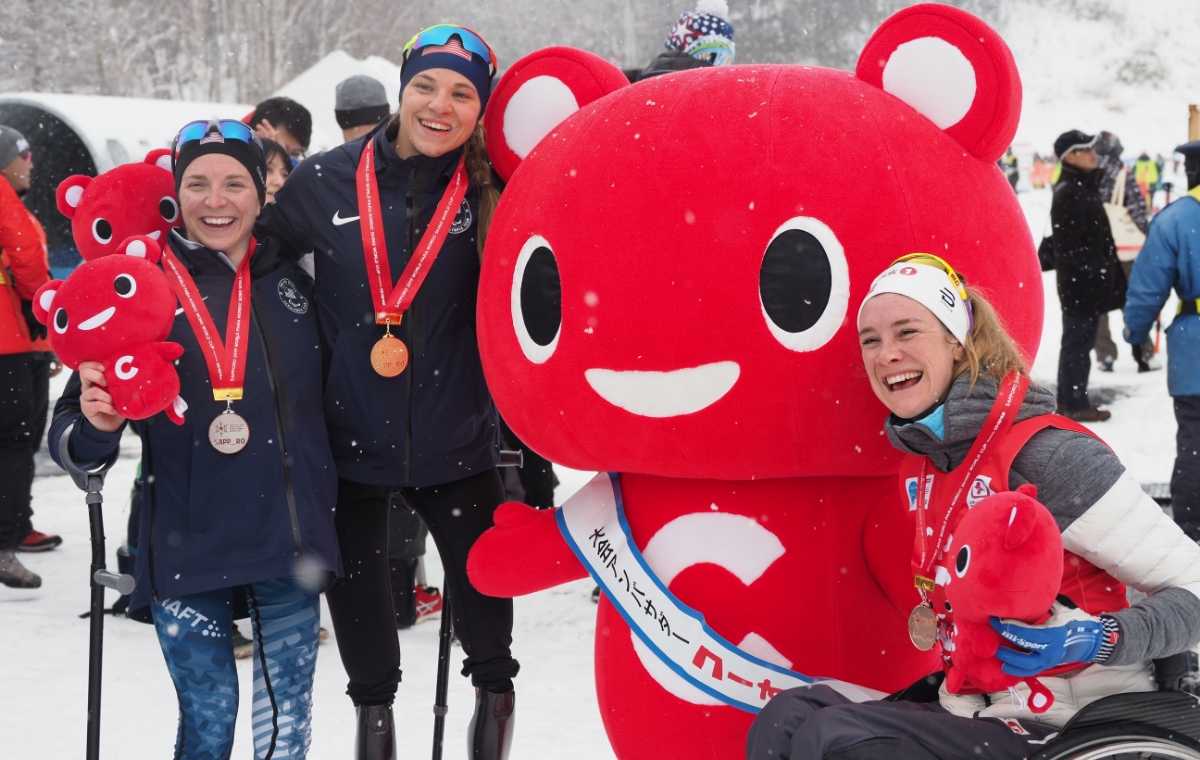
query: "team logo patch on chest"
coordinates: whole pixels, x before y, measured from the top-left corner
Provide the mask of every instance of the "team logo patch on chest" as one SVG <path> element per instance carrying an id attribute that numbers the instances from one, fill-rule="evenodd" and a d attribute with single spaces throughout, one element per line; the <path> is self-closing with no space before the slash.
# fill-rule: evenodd
<path id="1" fill-rule="evenodd" d="M 292 280 L 284 278 L 278 282 L 277 290 L 280 300 L 287 309 L 296 314 L 303 314 L 307 312 L 309 307 L 309 301 L 299 290 Z"/>
<path id="2" fill-rule="evenodd" d="M 991 477 L 980 475 L 972 483 L 966 499 L 968 507 L 973 507 L 981 500 L 994 493 L 991 484 Z"/>
<path id="3" fill-rule="evenodd" d="M 454 220 L 450 229 L 450 234 L 460 234 L 470 228 L 473 221 L 473 217 L 469 203 L 466 199 L 464 199 Z"/>

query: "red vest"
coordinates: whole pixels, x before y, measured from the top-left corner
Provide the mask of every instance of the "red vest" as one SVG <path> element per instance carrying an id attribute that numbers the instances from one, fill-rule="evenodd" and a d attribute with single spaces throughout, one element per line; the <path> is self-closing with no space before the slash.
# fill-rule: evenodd
<path id="1" fill-rule="evenodd" d="M 1069 430 L 1096 437 L 1090 430 L 1064 417 L 1056 415 L 1043 415 L 1013 425 L 1005 436 L 996 443 L 992 453 L 982 465 L 965 498 L 969 507 L 991 494 L 1009 490 L 1008 475 L 1014 459 L 1033 435 L 1046 428 Z M 1081 609 L 1093 616 L 1128 608 L 1125 586 L 1108 574 L 1077 555 L 1066 550 L 1064 558 L 1064 572 L 1060 592 Z M 909 454 L 902 463 L 900 471 L 900 484 L 910 511 L 915 511 L 920 497 L 917 483 L 926 457 Z M 926 480 L 932 480 L 930 503 L 935 504 L 952 498 L 962 479 L 962 474 L 942 473 L 929 466 L 926 470 Z"/>

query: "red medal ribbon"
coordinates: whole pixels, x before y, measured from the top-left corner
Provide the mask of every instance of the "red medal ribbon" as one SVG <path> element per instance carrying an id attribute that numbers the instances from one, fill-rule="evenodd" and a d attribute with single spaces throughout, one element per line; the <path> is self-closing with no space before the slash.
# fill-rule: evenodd
<path id="1" fill-rule="evenodd" d="M 990 443 L 999 435 L 1002 439 L 1014 422 L 1017 410 L 1024 398 L 1030 381 L 1027 375 L 1014 372 L 1007 377 L 1001 386 L 998 396 L 974 444 L 963 461 L 967 465 L 963 479 L 953 496 L 931 522 L 929 514 L 932 488 L 927 483 L 928 457 L 923 461 L 917 486 L 916 533 L 911 564 L 918 587 L 922 588 L 922 579 L 933 580 L 932 566 L 945 549 L 948 532 L 954 519 L 959 513 L 965 501 L 963 497 L 982 465 L 990 454 Z M 930 524 L 938 524 L 935 537 Z M 921 596 L 924 600 L 926 591 L 923 587 Z"/>
<path id="2" fill-rule="evenodd" d="M 431 221 L 394 288 L 391 277 L 375 170 L 375 139 L 366 142 L 357 170 L 358 199 L 360 228 L 367 271 L 377 324 L 398 324 L 403 314 L 411 304 L 438 254 L 467 192 L 468 180 L 464 164 L 465 156 L 461 157 L 453 178 L 446 189 Z M 390 294 L 386 290 L 392 287 Z"/>
<path id="3" fill-rule="evenodd" d="M 247 251 L 235 275 L 226 324 L 226 340 L 224 344 L 192 278 L 185 267 L 175 256 L 169 247 L 164 246 L 162 258 L 164 265 L 163 270 L 190 323 L 207 363 L 215 400 L 240 400 L 243 394 L 246 346 L 248 339 L 250 316 L 251 282 L 249 264 L 257 244 L 252 236 Z"/>

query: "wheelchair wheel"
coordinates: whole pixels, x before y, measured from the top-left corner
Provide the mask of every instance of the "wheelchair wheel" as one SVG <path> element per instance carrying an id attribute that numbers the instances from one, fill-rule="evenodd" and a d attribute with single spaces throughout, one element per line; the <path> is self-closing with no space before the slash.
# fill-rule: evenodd
<path id="1" fill-rule="evenodd" d="M 1200 743 L 1184 735 L 1154 726 L 1134 723 L 1126 723 L 1113 726 L 1066 733 L 1042 750 L 1030 756 L 1027 760 L 1200 760 Z"/>

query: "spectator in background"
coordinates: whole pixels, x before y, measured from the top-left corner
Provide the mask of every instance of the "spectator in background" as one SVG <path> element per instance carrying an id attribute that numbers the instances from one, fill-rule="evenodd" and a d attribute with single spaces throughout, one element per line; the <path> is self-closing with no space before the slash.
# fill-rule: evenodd
<path id="1" fill-rule="evenodd" d="M 312 133 L 312 120 L 310 112 L 300 103 L 285 97 L 272 97 L 258 104 L 246 121 L 260 138 L 267 138 L 279 143 L 296 163 L 303 158 L 309 146 Z"/>
<path id="2" fill-rule="evenodd" d="M 1156 165 L 1146 152 L 1139 155 L 1134 165 L 1134 173 L 1136 182 L 1147 204 L 1151 201 L 1153 193 L 1157 188 L 1159 180 L 1159 174 Z"/>
<path id="3" fill-rule="evenodd" d="M 342 130 L 344 142 L 349 142 L 368 133 L 391 114 L 384 85 L 374 78 L 364 75 L 355 75 L 337 84 L 335 94 L 335 116 L 339 126 Z"/>
<path id="4" fill-rule="evenodd" d="M 264 138 L 260 136 L 267 162 L 266 200 L 269 204 L 275 200 L 275 194 L 283 185 L 293 168 L 292 160 L 285 149 L 277 142 L 269 138 Z"/>
<path id="5" fill-rule="evenodd" d="M 1143 233 L 1147 233 L 1149 228 L 1148 214 L 1145 200 L 1140 191 L 1136 182 L 1130 180 L 1129 173 L 1121 159 L 1123 147 L 1119 139 L 1115 134 L 1105 131 L 1100 134 L 1095 145 L 1100 175 L 1098 190 L 1101 201 L 1107 203 L 1112 202 L 1114 189 L 1123 171 L 1126 175 L 1124 179 L 1124 203 L 1134 223 Z M 1095 346 L 1096 357 L 1102 371 L 1111 372 L 1118 352 L 1109 327 L 1108 313 L 1100 315 Z M 1154 342 L 1148 339 L 1142 347 L 1142 357 L 1138 362 L 1139 372 L 1162 368 L 1154 359 Z M 1133 259 L 1121 262 L 1121 266 L 1128 280 L 1133 264 Z"/>
<path id="6" fill-rule="evenodd" d="M 1062 414 L 1075 421 L 1104 421 L 1112 414 L 1090 405 L 1087 391 L 1090 368 L 1089 354 L 1094 345 L 1100 315 L 1124 305 L 1126 278 L 1119 265 L 1110 226 L 1098 190 L 1101 173 L 1097 171 L 1099 163 L 1095 148 L 1097 137 L 1073 130 L 1059 136 L 1055 143 L 1055 151 L 1062 161 L 1060 180 L 1054 191 L 1051 214 L 1054 260 L 1063 324 L 1058 373 L 1058 401 Z"/>
<path id="7" fill-rule="evenodd" d="M 1019 164 L 1018 159 L 1010 145 L 1008 150 L 998 163 L 1010 184 L 1014 192 L 1016 192 L 1019 179 Z"/>
<path id="8" fill-rule="evenodd" d="M 1177 455 L 1171 481 L 1172 508 L 1175 521 L 1192 540 L 1200 540 L 1200 375 L 1200 322 L 1197 318 L 1200 293 L 1200 141 L 1192 141 L 1175 149 L 1185 156 L 1185 170 L 1189 192 L 1162 210 L 1151 224 L 1147 240 L 1133 265 L 1125 305 L 1125 340 L 1136 347 L 1148 339 L 1150 331 L 1173 289 L 1178 293 L 1180 304 L 1177 315 L 1167 331 L 1169 362 L 1167 379 L 1177 421 Z"/>
<path id="9" fill-rule="evenodd" d="M 32 531 L 31 491 L 34 467 L 30 424 L 34 402 L 34 362 L 29 324 L 32 310 L 29 306 L 38 288 L 49 280 L 45 247 L 20 198 L 31 186 L 32 159 L 28 142 L 19 131 L 0 125 L 0 242 L 0 323 L 0 583 L 13 588 L 38 588 L 42 578 L 23 566 L 16 556 L 17 549 Z"/>
<path id="10" fill-rule="evenodd" d="M 664 74 L 696 68 L 732 64 L 734 56 L 734 27 L 728 22 L 729 11 L 725 0 L 700 0 L 696 11 L 682 13 L 664 43 L 666 52 L 660 54 L 651 64 L 641 71 L 633 70 L 625 72 L 630 81 L 639 81 Z"/>

